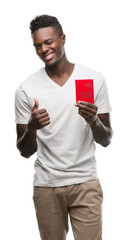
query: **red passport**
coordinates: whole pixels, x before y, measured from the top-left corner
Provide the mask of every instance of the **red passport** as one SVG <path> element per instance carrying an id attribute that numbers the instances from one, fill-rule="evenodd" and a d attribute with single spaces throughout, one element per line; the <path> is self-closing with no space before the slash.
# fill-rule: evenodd
<path id="1" fill-rule="evenodd" d="M 78 103 L 78 101 L 83 101 L 88 102 L 93 104 L 94 102 L 94 90 L 93 79 L 77 79 L 76 81 L 75 79 L 76 95 L 76 103 Z"/>

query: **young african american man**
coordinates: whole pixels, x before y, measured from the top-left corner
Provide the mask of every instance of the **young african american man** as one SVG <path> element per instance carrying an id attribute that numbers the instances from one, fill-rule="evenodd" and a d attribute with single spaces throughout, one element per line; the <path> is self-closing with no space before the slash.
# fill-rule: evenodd
<path id="1" fill-rule="evenodd" d="M 103 193 L 97 173 L 95 154 L 95 142 L 105 147 L 110 144 L 112 136 L 112 130 L 110 122 L 110 112 L 111 110 L 106 83 L 102 74 L 89 68 L 76 63 L 75 64 L 68 61 L 64 48 L 65 44 L 66 38 L 61 25 L 56 17 L 45 15 L 41 15 L 33 19 L 30 24 L 31 33 L 34 46 L 37 54 L 44 63 L 46 65 L 25 80 L 16 90 L 15 103 L 17 134 L 17 146 L 22 156 L 28 158 L 37 151 L 37 160 L 35 161 L 34 190 L 33 197 L 36 213 L 40 234 L 42 240 L 65 240 L 68 232 L 68 215 L 70 219 L 75 240 L 102 240 L 102 209 Z M 94 104 L 83 101 L 76 103 L 75 92 L 75 79 L 93 79 L 94 87 Z"/>

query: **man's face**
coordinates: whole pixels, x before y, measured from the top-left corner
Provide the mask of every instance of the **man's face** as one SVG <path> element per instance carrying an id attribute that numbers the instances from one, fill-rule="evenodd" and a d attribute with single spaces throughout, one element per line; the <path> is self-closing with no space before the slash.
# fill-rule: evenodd
<path id="1" fill-rule="evenodd" d="M 37 55 L 42 59 L 46 66 L 50 66 L 54 65 L 60 61 L 64 53 L 65 35 L 63 35 L 60 37 L 58 32 L 55 28 L 51 27 L 44 27 L 46 28 L 41 28 L 35 31 L 32 35 L 33 41 L 36 51 Z"/>

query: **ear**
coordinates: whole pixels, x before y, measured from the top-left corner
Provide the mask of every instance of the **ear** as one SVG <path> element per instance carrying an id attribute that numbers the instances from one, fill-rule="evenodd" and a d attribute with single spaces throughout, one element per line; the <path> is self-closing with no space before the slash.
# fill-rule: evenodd
<path id="1" fill-rule="evenodd" d="M 63 46 L 64 45 L 66 41 L 66 38 L 65 34 L 62 34 L 61 38 L 62 42 Z"/>

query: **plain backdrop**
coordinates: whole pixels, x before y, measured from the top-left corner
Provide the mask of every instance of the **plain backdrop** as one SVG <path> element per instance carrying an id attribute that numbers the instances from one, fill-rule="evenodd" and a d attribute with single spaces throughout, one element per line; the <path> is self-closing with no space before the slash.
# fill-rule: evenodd
<path id="1" fill-rule="evenodd" d="M 100 72 L 104 75 L 108 86 L 110 100 L 112 107 L 111 120 L 114 133 L 113 139 L 111 145 L 106 148 L 97 145 L 96 155 L 98 172 L 104 194 L 103 211 L 103 240 L 117 240 L 128 239 L 127 223 L 128 207 L 128 196 L 127 191 L 128 173 L 128 159 L 127 155 L 128 143 L 127 139 L 128 133 L 128 107 L 127 109 L 128 89 L 127 85 L 128 77 L 128 26 L 127 1 L 123 0 L 81 0 L 77 1 L 71 0 L 65 1 L 57 0 L 15 1 L 17 0 L 5 1 L 1 3 L 0 12 L 0 56 L 1 60 L 0 81 L 0 142 L 1 152 L 0 171 L 0 238 L 3 240 L 11 239 L 16 240 L 40 240 L 32 197 L 33 191 L 34 162 L 36 159 L 36 154 L 28 159 L 21 157 L 16 147 L 15 115 L 14 112 L 14 97 L 16 88 L 31 74 L 36 71 L 44 65 L 37 56 L 33 47 L 29 27 L 30 21 L 37 15 L 44 14 L 55 15 L 59 20 L 63 27 L 67 41 L 65 47 L 68 59 L 72 62 L 77 62 Z M 69 232 L 67 236 L 67 240 L 74 240 L 71 227 L 69 220 Z"/>

